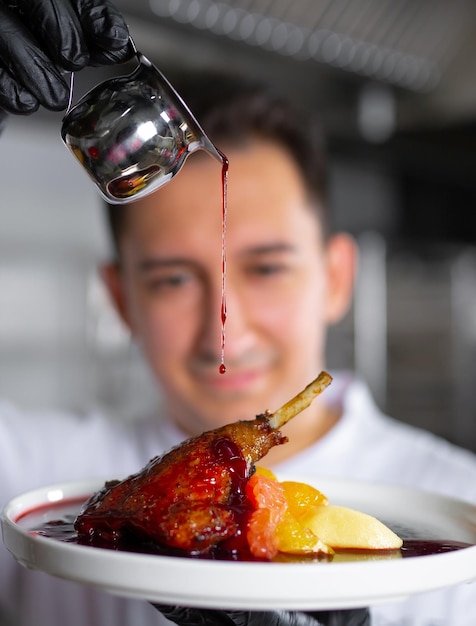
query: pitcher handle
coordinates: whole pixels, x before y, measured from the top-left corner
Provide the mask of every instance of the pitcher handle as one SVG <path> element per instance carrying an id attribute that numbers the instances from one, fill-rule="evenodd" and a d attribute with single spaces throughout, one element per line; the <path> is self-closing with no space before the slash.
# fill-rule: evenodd
<path id="1" fill-rule="evenodd" d="M 74 79 L 74 72 L 71 72 L 70 77 L 70 81 L 69 98 L 67 108 L 64 115 L 66 117 L 72 108 L 73 106 L 73 101 Z M 140 61 L 140 54 L 131 36 L 129 36 L 129 40 L 128 44 L 130 47 L 134 56 Z"/>

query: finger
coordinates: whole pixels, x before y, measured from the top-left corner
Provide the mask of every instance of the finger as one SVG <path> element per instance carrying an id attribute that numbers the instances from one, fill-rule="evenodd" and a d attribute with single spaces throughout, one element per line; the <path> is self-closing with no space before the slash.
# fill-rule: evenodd
<path id="1" fill-rule="evenodd" d="M 0 55 L 3 65 L 0 69 L 0 106 L 11 112 L 18 113 L 30 113 L 35 111 L 41 102 L 45 107 L 55 110 L 61 110 L 68 104 L 69 88 L 63 77 L 44 52 L 38 48 L 37 43 L 31 33 L 17 17 L 5 6 L 0 4 L 0 22 L 2 26 L 2 35 L 0 39 Z"/>
<path id="2" fill-rule="evenodd" d="M 0 105 L 6 112 L 18 114 L 29 114 L 34 112 L 39 108 L 40 104 L 37 98 L 30 92 L 17 82 L 2 68 L 0 68 Z"/>
<path id="3" fill-rule="evenodd" d="M 91 60 L 91 64 L 111 64 L 125 61 L 132 57 L 134 49 L 129 45 L 130 39 L 128 27 L 121 13 L 107 0 L 71 0 L 80 20 L 88 41 Z"/>
<path id="4" fill-rule="evenodd" d="M 89 64 L 89 52 L 85 38 L 79 18 L 69 0 L 16 0 L 17 7 L 22 16 L 22 20 L 26 22 L 29 28 L 34 34 L 42 48 L 54 62 L 63 68 L 70 71 L 77 71 Z"/>
<path id="5" fill-rule="evenodd" d="M 125 62 L 132 58 L 134 54 L 132 47 L 128 46 L 118 51 L 113 51 L 99 50 L 99 48 L 92 48 L 90 51 L 90 66 L 111 65 Z"/>

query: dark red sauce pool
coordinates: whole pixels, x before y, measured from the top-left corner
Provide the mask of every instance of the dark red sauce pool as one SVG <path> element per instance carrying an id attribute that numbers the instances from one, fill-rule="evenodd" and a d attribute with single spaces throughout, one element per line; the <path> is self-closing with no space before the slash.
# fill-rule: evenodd
<path id="1" fill-rule="evenodd" d="M 81 505 L 88 499 L 84 497 L 65 501 L 55 504 L 47 504 L 26 512 L 15 521 L 33 533 L 68 543 L 79 543 L 74 526 L 74 520 Z M 405 538 L 401 550 L 401 557 L 406 558 L 442 554 L 470 547 L 472 544 L 451 540 L 428 539 L 418 538 Z M 138 541 L 131 537 L 128 541 L 127 537 L 115 549 L 137 553 L 187 557 L 194 556 L 175 552 L 160 546 Z M 245 561 L 254 560 L 242 547 L 243 540 L 237 536 L 230 545 L 225 545 L 223 549 L 208 556 L 200 555 L 200 558 L 235 560 L 241 560 Z M 297 562 L 321 560 L 315 557 L 294 557 L 283 555 L 277 559 L 284 562 Z M 360 553 L 363 557 L 376 552 L 363 551 L 342 551 L 337 554 L 343 554 L 347 553 L 355 555 Z M 110 548 L 110 546 L 97 546 L 99 547 Z M 389 551 L 389 556 L 396 553 Z M 376 553 L 383 556 L 383 551 Z M 45 518 L 49 521 L 39 521 Z"/>

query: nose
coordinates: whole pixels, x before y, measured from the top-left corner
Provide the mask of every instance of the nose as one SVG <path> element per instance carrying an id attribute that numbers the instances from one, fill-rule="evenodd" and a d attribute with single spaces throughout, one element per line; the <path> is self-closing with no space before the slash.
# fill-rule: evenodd
<path id="1" fill-rule="evenodd" d="M 238 290 L 228 281 L 224 291 L 221 285 L 209 290 L 203 309 L 203 315 L 198 344 L 199 355 L 202 360 L 215 364 L 224 363 L 225 365 L 239 362 L 251 350 L 255 340 L 255 336 L 250 314 L 243 297 Z"/>

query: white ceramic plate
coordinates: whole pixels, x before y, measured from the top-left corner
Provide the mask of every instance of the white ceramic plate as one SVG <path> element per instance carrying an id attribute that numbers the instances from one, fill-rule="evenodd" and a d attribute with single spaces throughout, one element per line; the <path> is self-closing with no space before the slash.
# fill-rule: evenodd
<path id="1" fill-rule="evenodd" d="M 71 500 L 85 499 L 104 484 L 95 481 L 58 485 L 32 491 L 15 498 L 4 509 L 1 518 L 4 544 L 23 566 L 41 570 L 55 576 L 88 584 L 118 595 L 158 602 L 201 607 L 258 610 L 281 609 L 312 610 L 338 608 L 354 608 L 397 599 L 416 593 L 476 580 L 476 545 L 452 552 L 401 559 L 343 562 L 257 563 L 212 561 L 128 553 L 77 545 L 33 534 L 29 531 L 33 518 L 36 525 L 43 514 L 45 522 L 57 516 L 62 507 L 71 511 Z M 340 481 L 292 476 L 292 480 L 300 480 L 314 485 L 328 496 L 332 504 L 341 504 L 377 516 L 404 537 L 449 540 L 476 544 L 476 507 L 460 501 L 407 489 Z M 30 513 L 49 504 L 54 505 L 53 512 L 38 514 Z"/>

